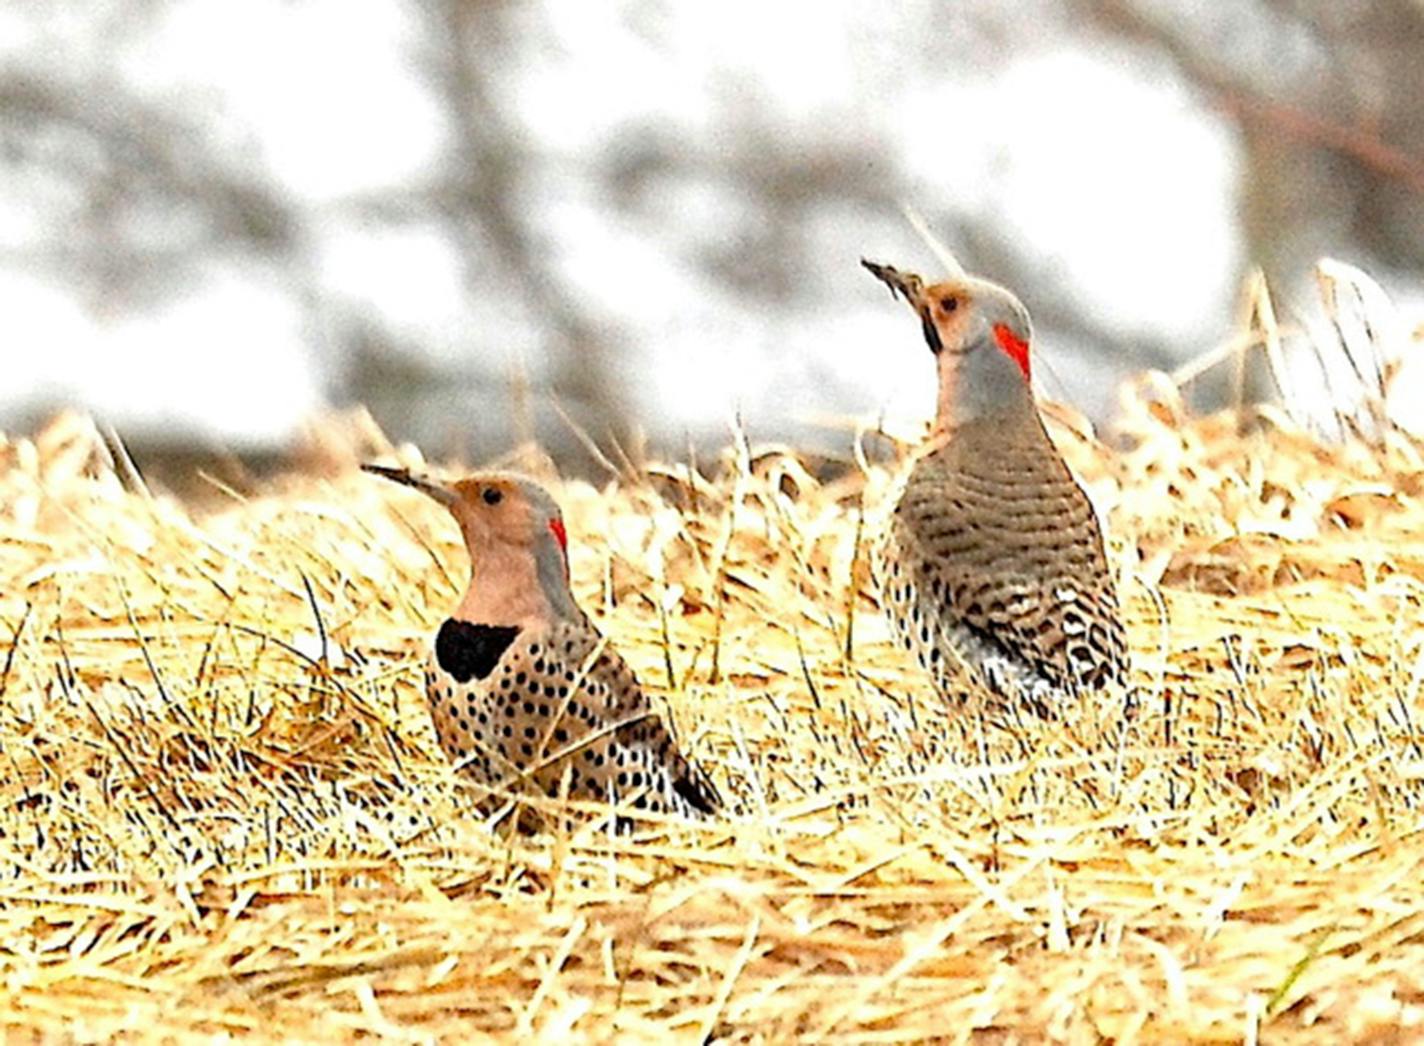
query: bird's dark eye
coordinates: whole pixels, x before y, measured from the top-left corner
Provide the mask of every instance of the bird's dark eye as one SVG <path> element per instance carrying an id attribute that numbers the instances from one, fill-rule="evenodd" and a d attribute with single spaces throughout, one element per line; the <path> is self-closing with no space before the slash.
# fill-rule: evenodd
<path id="1" fill-rule="evenodd" d="M 502 492 L 498 489 L 490 487 L 485 489 L 482 493 L 482 497 L 485 503 L 492 506 L 498 504 L 502 499 Z"/>
<path id="2" fill-rule="evenodd" d="M 957 310 L 959 303 L 958 297 L 952 296 L 947 296 L 940 299 L 939 303 L 942 310 L 947 313 L 951 313 Z"/>

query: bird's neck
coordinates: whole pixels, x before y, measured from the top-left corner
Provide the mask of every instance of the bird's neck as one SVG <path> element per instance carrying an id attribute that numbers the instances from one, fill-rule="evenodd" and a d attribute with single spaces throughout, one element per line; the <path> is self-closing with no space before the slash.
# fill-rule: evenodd
<path id="1" fill-rule="evenodd" d="M 471 555 L 471 577 L 464 595 L 452 616 L 468 623 L 522 627 L 572 616 L 579 613 L 567 589 L 566 577 L 550 577 L 547 570 L 541 572 L 536 558 L 526 549 L 496 546 L 483 548 Z"/>
<path id="2" fill-rule="evenodd" d="M 968 357 L 939 356 L 937 408 L 932 435 L 949 435 L 968 424 L 1001 426 L 1009 439 L 1042 428 L 1031 387 L 1015 363 L 996 348 L 985 345 L 975 350 Z"/>
<path id="3" fill-rule="evenodd" d="M 1067 469 L 1039 414 L 1035 410 L 1029 417 L 981 415 L 947 428 L 940 421 L 916 454 L 917 462 L 932 458 L 942 467 L 967 471 L 982 477 L 1005 477 L 1011 474 L 1021 479 L 1030 474 L 1057 481 Z"/>
<path id="4" fill-rule="evenodd" d="M 1030 402 L 1027 409 L 1020 407 L 982 408 L 969 411 L 941 408 L 937 413 L 930 435 L 931 440 L 945 441 L 960 433 L 972 431 L 995 434 L 1004 442 L 1036 441 L 1043 429 L 1042 420 Z"/>

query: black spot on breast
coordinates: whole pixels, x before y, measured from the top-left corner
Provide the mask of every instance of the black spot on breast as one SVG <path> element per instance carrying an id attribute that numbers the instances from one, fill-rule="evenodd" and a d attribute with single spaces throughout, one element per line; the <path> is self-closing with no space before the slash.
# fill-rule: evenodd
<path id="1" fill-rule="evenodd" d="M 466 683 L 473 679 L 484 679 L 489 675 L 519 632 L 518 626 L 499 626 L 475 624 L 449 619 L 440 628 L 435 645 L 436 658 L 441 668 L 460 683 Z"/>

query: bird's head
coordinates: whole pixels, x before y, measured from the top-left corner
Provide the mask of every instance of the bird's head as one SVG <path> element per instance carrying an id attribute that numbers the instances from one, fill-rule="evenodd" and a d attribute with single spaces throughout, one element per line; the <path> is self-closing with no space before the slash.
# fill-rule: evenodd
<path id="1" fill-rule="evenodd" d="M 936 359 L 940 383 L 939 411 L 941 423 L 957 423 L 1018 407 L 1031 400 L 1031 325 L 1027 310 L 1013 293 L 993 282 L 970 275 L 957 266 L 947 279 L 931 284 L 918 275 L 862 259 L 863 266 L 909 304 L 920 318 L 924 337 Z"/>
<path id="2" fill-rule="evenodd" d="M 560 608 L 569 601 L 567 538 L 561 511 L 550 493 L 528 477 L 501 471 L 480 472 L 448 484 L 401 469 L 365 464 L 362 470 L 418 490 L 446 507 L 460 528 L 473 564 L 533 562 L 536 578 L 551 606 Z"/>

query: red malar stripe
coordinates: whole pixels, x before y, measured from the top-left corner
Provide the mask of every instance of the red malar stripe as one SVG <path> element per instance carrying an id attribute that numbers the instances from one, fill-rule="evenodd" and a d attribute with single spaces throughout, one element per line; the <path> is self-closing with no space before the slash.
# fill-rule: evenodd
<path id="1" fill-rule="evenodd" d="M 1027 342 L 1020 340 L 1007 325 L 997 324 L 993 327 L 994 335 L 1000 347 L 1019 367 L 1026 379 L 1030 378 L 1029 346 Z"/>

